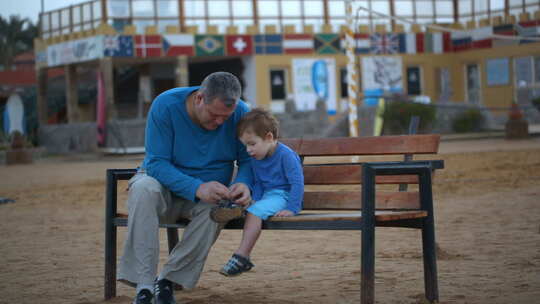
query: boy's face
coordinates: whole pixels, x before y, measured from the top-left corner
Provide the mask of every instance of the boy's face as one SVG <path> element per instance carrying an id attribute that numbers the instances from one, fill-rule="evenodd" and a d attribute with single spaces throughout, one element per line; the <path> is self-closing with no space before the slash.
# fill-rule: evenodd
<path id="1" fill-rule="evenodd" d="M 268 132 L 264 139 L 262 138 L 251 131 L 247 130 L 240 136 L 240 140 L 246 147 L 248 154 L 252 157 L 258 160 L 261 160 L 267 157 L 272 152 L 274 147 L 276 143 L 271 132 Z"/>

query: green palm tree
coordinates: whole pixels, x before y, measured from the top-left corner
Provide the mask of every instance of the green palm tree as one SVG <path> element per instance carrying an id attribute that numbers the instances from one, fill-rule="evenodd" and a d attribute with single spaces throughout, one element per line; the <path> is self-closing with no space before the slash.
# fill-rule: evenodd
<path id="1" fill-rule="evenodd" d="M 0 16 L 0 62 L 7 71 L 12 68 L 14 57 L 22 53 L 33 49 L 33 39 L 37 37 L 38 33 L 37 26 L 32 23 L 28 18 L 22 18 L 16 15 L 11 15 L 8 20 Z"/>

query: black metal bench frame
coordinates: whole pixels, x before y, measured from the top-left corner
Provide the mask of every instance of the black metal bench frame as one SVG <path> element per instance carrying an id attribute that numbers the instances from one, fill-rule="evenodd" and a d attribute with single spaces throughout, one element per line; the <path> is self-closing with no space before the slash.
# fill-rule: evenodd
<path id="1" fill-rule="evenodd" d="M 422 230 L 422 238 L 425 292 L 426 299 L 433 303 L 439 300 L 438 287 L 434 219 L 432 189 L 432 172 L 436 169 L 444 168 L 443 160 L 429 161 L 370 162 L 362 164 L 362 220 L 310 221 L 267 221 L 263 222 L 263 229 L 302 230 L 361 230 L 361 304 L 374 303 L 375 230 L 376 226 L 411 228 Z M 375 215 L 375 177 L 381 175 L 417 175 L 419 179 L 420 209 L 427 212 L 427 217 L 386 221 L 377 221 Z M 105 300 L 116 296 L 117 234 L 117 227 L 127 226 L 127 218 L 117 216 L 117 181 L 122 180 L 128 180 L 136 173 L 136 169 L 108 169 L 106 174 L 106 209 L 105 232 L 105 269 L 104 292 Z M 179 242 L 178 229 L 186 226 L 190 221 L 184 220 L 172 225 L 163 224 L 159 226 L 167 229 L 169 252 Z M 224 229 L 242 229 L 243 224 L 242 220 L 233 220 L 226 225 Z"/>

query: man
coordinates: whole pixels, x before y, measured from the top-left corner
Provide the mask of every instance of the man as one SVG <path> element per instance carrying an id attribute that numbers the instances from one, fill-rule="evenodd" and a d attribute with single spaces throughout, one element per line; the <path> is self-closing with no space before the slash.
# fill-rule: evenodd
<path id="1" fill-rule="evenodd" d="M 222 199 L 231 200 L 240 205 L 247 205 L 251 200 L 249 186 L 252 179 L 248 153 L 236 136 L 236 124 L 248 110 L 247 104 L 240 100 L 241 88 L 239 80 L 232 74 L 225 72 L 215 72 L 206 77 L 200 87 L 175 88 L 162 93 L 153 101 L 147 120 L 145 144 L 146 156 L 137 174 L 129 181 L 128 210 L 129 214 L 127 235 L 118 273 L 119 280 L 138 288 L 134 303 L 141 304 L 149 303 L 164 304 L 174 303 L 173 284 L 189 289 L 195 286 L 203 269 L 209 250 L 217 238 L 222 226 L 209 218 L 211 207 Z M 182 239 L 171 252 L 160 274 L 156 279 L 159 256 L 159 223 L 174 223 L 180 216 L 191 219 L 190 224 L 185 228 Z M 235 160 L 239 166 L 235 180 L 231 182 Z"/>

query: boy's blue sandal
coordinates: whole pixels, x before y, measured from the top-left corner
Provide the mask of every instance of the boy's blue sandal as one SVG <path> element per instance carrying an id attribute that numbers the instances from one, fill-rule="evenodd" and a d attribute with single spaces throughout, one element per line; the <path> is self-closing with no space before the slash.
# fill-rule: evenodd
<path id="1" fill-rule="evenodd" d="M 210 216 L 212 220 L 218 223 L 226 223 L 233 219 L 242 217 L 244 214 L 244 208 L 240 205 L 234 203 L 230 201 L 224 201 L 226 200 L 220 202 L 215 206 L 211 209 Z"/>
<path id="2" fill-rule="evenodd" d="M 234 254 L 224 267 L 220 270 L 220 274 L 227 276 L 235 276 L 247 271 L 251 270 L 254 266 L 253 262 L 252 264 L 250 260 L 250 259 L 237 254 Z"/>

